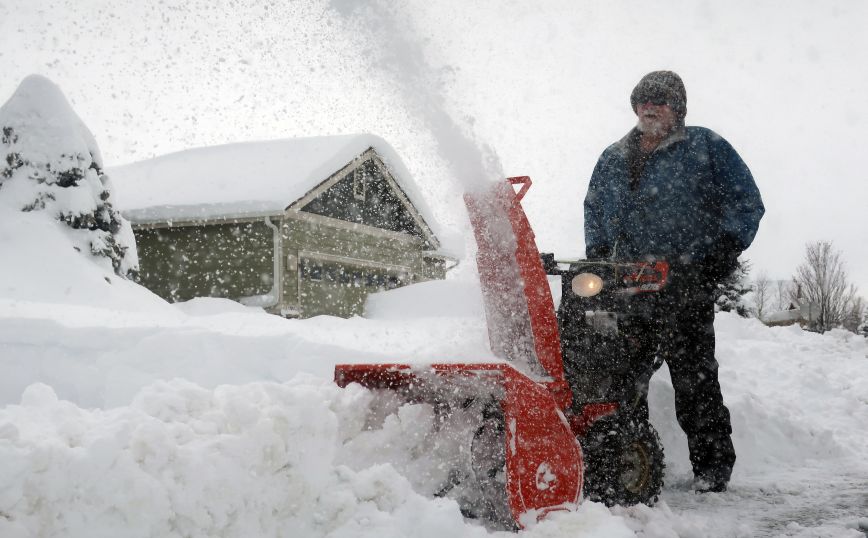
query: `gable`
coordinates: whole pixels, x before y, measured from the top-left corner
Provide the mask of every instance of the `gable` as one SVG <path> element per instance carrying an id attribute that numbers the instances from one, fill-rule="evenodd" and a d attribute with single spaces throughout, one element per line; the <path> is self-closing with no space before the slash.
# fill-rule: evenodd
<path id="1" fill-rule="evenodd" d="M 357 166 L 344 172 L 334 180 L 328 181 L 318 190 L 314 191 L 312 199 L 308 196 L 301 202 L 300 211 L 351 223 L 358 224 L 409 235 L 429 243 L 430 232 L 397 184 L 392 180 L 376 158 L 368 152 L 365 159 Z"/>

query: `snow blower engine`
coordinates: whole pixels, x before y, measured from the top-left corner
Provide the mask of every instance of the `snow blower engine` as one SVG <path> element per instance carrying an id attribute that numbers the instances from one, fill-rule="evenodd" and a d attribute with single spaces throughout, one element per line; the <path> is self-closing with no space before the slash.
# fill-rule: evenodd
<path id="1" fill-rule="evenodd" d="M 627 264 L 604 262 L 577 262 L 562 270 L 552 255 L 539 255 L 530 225 L 520 203 L 532 183 L 529 177 L 515 177 L 464 196 L 478 247 L 477 260 L 491 350 L 501 361 L 463 360 L 456 358 L 440 363 L 341 364 L 335 367 L 335 382 L 342 387 L 354 382 L 409 404 L 428 403 L 436 412 L 441 431 L 464 431 L 466 437 L 455 442 L 454 453 L 439 465 L 450 468 L 447 481 L 432 494 L 456 499 L 465 517 L 479 518 L 489 529 L 519 529 L 553 511 L 573 509 L 584 496 L 610 504 L 654 503 L 662 487 L 663 455 L 657 434 L 635 406 L 645 398 L 648 381 L 657 364 L 635 370 L 638 357 L 632 319 L 643 309 L 635 307 L 664 286 L 668 269 L 664 262 Z M 563 293 L 557 315 L 546 273 L 561 276 Z M 447 426 L 456 417 L 471 424 L 460 428 Z"/>

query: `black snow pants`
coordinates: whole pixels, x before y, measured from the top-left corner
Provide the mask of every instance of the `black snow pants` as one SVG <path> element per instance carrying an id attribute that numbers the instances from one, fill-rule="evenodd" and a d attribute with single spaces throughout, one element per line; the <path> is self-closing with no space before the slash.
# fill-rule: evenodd
<path id="1" fill-rule="evenodd" d="M 678 422 L 688 439 L 690 458 L 695 476 L 716 483 L 728 483 L 736 457 L 731 438 L 732 431 L 729 410 L 724 404 L 718 379 L 718 364 L 715 358 L 714 309 L 714 282 L 709 280 L 701 268 L 681 268 L 673 267 L 669 283 L 661 294 L 643 346 L 646 351 L 648 361 L 652 361 L 655 353 L 668 364 L 675 396 L 675 409 Z M 647 399 L 640 404 L 638 411 L 647 416 Z"/>

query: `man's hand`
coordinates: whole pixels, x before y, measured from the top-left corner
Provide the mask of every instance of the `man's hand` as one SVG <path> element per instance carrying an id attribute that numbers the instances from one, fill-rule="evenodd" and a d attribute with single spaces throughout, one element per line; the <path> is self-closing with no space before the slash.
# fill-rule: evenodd
<path id="1" fill-rule="evenodd" d="M 723 236 L 716 242 L 714 247 L 704 261 L 705 268 L 707 275 L 712 281 L 719 282 L 727 278 L 738 267 L 738 258 L 742 251 L 738 249 L 736 241 L 730 236 Z"/>
<path id="2" fill-rule="evenodd" d="M 590 248 L 586 248 L 586 259 L 608 259 L 611 255 L 611 249 L 607 246 L 598 246 Z"/>

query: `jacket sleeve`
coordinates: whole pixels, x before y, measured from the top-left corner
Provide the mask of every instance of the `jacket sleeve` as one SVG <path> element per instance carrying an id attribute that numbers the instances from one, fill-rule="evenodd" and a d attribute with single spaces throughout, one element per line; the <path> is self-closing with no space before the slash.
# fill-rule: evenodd
<path id="1" fill-rule="evenodd" d="M 716 200 L 720 213 L 720 235 L 718 244 L 727 246 L 734 251 L 736 255 L 750 246 L 757 232 L 759 224 L 765 210 L 761 196 L 750 170 L 732 146 L 724 139 L 713 132 L 709 132 L 709 148 L 713 170 L 715 177 Z"/>
<path id="2" fill-rule="evenodd" d="M 605 217 L 606 213 L 606 206 L 611 207 L 614 201 L 610 199 L 610 184 L 611 178 L 607 172 L 606 155 L 605 151 L 598 161 L 593 172 L 584 202 L 584 223 L 586 254 L 587 258 L 605 258 L 611 255 L 615 239 L 612 235 L 611 224 Z"/>

